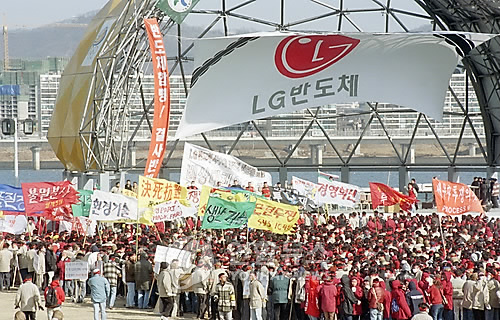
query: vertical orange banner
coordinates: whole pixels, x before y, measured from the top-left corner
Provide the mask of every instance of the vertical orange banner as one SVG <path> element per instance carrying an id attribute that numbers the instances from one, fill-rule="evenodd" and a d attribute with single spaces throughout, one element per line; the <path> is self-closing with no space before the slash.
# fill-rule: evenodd
<path id="1" fill-rule="evenodd" d="M 145 169 L 144 176 L 153 178 L 157 177 L 162 164 L 163 159 L 167 143 L 167 139 L 170 111 L 170 87 L 166 53 L 163 40 L 163 37 L 156 19 L 144 19 L 146 29 L 152 54 L 153 68 L 155 85 L 154 112 L 154 116 L 152 134 L 147 161 Z"/>
<path id="2" fill-rule="evenodd" d="M 438 212 L 442 212 L 448 215 L 460 215 L 470 211 L 484 213 L 481 203 L 469 186 L 461 183 L 455 183 L 446 181 L 442 181 L 437 179 L 433 179 L 433 185 L 434 195 Z"/>

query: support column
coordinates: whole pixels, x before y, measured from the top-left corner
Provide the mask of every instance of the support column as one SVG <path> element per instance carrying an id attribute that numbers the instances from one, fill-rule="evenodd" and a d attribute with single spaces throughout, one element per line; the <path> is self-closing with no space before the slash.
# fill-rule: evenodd
<path id="1" fill-rule="evenodd" d="M 282 187 L 285 187 L 287 184 L 288 175 L 287 174 L 287 167 L 279 167 L 279 182 L 281 183 Z"/>
<path id="2" fill-rule="evenodd" d="M 487 177 L 488 179 L 493 177 L 493 175 L 497 172 L 497 168 L 495 166 L 491 166 L 487 168 Z"/>
<path id="3" fill-rule="evenodd" d="M 311 150 L 311 161 L 313 165 L 321 165 L 323 162 L 323 153 L 324 145 L 320 144 L 321 145 L 312 145 L 310 146 Z"/>
<path id="4" fill-rule="evenodd" d="M 41 147 L 37 146 L 33 146 L 29 149 L 32 151 L 32 166 L 34 170 L 40 170 L 40 157 Z"/>
<path id="5" fill-rule="evenodd" d="M 456 168 L 455 166 L 451 166 L 449 167 L 448 168 L 448 181 L 453 182 L 457 182 L 458 175 L 457 174 Z"/>
<path id="6" fill-rule="evenodd" d="M 409 182 L 408 169 L 406 166 L 400 166 L 398 170 L 399 176 L 399 192 L 404 193 L 406 192 L 406 189 Z"/>
<path id="7" fill-rule="evenodd" d="M 476 146 L 474 144 L 470 144 L 472 145 L 469 145 L 469 156 L 474 157 L 476 156 Z"/>
<path id="8" fill-rule="evenodd" d="M 350 170 L 349 166 L 342 166 L 341 169 L 341 182 L 345 183 L 349 183 L 350 179 Z"/>
<path id="9" fill-rule="evenodd" d="M 131 146 L 129 147 L 130 161 L 130 166 L 132 167 L 136 167 L 137 163 L 137 147 L 135 146 Z"/>
<path id="10" fill-rule="evenodd" d="M 105 191 L 109 192 L 111 188 L 110 183 L 110 177 L 109 172 L 106 171 L 99 174 L 99 186 L 101 191 Z"/>
<path id="11" fill-rule="evenodd" d="M 406 163 L 414 164 L 415 162 L 415 149 L 413 145 L 405 144 L 401 144 L 401 157 L 405 157 L 408 150 L 409 148 L 409 153 L 408 162 Z"/>

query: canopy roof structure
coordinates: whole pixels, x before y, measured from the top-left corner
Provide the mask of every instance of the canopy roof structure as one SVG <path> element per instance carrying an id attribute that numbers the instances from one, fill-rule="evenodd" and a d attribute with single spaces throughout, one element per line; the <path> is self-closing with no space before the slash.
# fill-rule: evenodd
<path id="1" fill-rule="evenodd" d="M 201 1 L 180 26 L 155 7 L 157 0 L 111 0 L 96 16 L 62 76 L 59 93 L 48 135 L 49 142 L 67 170 L 83 172 L 108 170 L 117 171 L 135 166 L 130 160 L 131 149 L 136 145 L 139 131 L 146 125 L 151 129 L 153 101 L 146 91 L 144 83 L 146 75 L 151 74 L 151 58 L 143 23 L 144 18 L 156 17 L 165 36 L 170 70 L 182 78 L 181 96 L 188 96 L 192 57 L 193 39 L 209 36 L 223 36 L 264 31 L 399 32 L 438 31 L 462 31 L 500 34 L 500 0 L 408 0 L 402 1 L 380 0 L 313 0 L 275 1 L 263 0 L 231 1 L 231 8 L 228 1 Z M 335 159 L 328 163 L 321 163 L 323 167 L 364 167 L 368 168 L 393 166 L 448 167 L 469 166 L 494 167 L 500 165 L 500 43 L 497 37 L 475 49 L 464 58 L 462 69 L 475 90 L 466 90 L 465 95 L 456 93 L 450 88 L 455 109 L 446 111 L 445 115 L 458 119 L 456 139 L 449 145 L 440 133 L 439 124 L 425 115 L 414 112 L 413 120 L 407 122 L 406 134 L 395 135 L 386 121 L 388 114 L 410 114 L 414 111 L 395 107 L 381 108 L 377 102 L 364 102 L 365 109 L 356 107 L 343 112 L 332 113 L 331 106 L 319 107 L 297 114 L 248 122 L 238 126 L 239 130 L 230 137 L 205 133 L 189 141 L 200 141 L 213 150 L 223 141 L 227 142 L 226 153 L 236 152 L 241 144 L 240 155 L 257 136 L 270 151 L 276 168 L 304 168 L 306 164 L 294 158 L 303 142 L 312 137 L 330 149 Z M 377 163 L 356 156 L 360 146 L 375 122 L 394 152 L 394 156 Z M 421 131 L 433 138 L 442 155 L 439 160 L 411 160 L 411 147 L 416 145 Z M 273 135 L 274 120 L 291 122 L 304 121 L 309 124 L 301 127 L 302 132 L 283 151 L 283 141 L 293 140 Z M 358 117 L 357 137 L 349 137 L 349 144 L 335 140 L 339 133 L 330 131 L 326 124 L 334 121 L 338 124 L 348 117 Z M 167 168 L 178 168 L 176 157 L 183 143 L 170 139 L 167 150 L 168 155 L 164 162 Z M 459 158 L 463 143 L 467 136 L 473 148 L 480 151 L 471 164 L 471 158 Z M 479 103 L 479 110 L 469 109 L 469 100 L 475 94 Z M 261 165 L 255 160 L 254 165 L 270 168 L 269 164 Z M 132 105 L 139 101 L 140 109 L 134 109 Z M 184 36 L 185 32 L 196 36 Z M 168 132 L 172 138 L 175 132 Z M 246 134 L 252 132 L 249 139 Z"/>

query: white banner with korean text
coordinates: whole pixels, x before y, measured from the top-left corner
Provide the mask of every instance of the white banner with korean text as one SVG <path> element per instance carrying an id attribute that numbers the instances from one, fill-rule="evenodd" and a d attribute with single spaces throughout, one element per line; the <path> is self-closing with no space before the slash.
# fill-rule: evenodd
<path id="1" fill-rule="evenodd" d="M 185 143 L 181 168 L 180 185 L 190 185 L 194 181 L 195 185 L 200 189 L 202 185 L 215 186 L 219 183 L 223 186 L 232 186 L 235 180 L 243 187 L 247 186 L 248 182 L 252 182 L 253 186 L 257 189 L 263 185 L 263 182 L 267 182 L 271 186 L 272 180 L 270 173 L 262 171 L 230 155 L 209 150 L 189 143 Z"/>
<path id="2" fill-rule="evenodd" d="M 154 223 L 166 221 L 172 221 L 178 218 L 196 217 L 197 213 L 197 207 L 191 206 L 190 205 L 187 200 L 171 200 L 154 206 L 153 211 L 153 215 L 152 222 Z"/>
<path id="3" fill-rule="evenodd" d="M 25 232 L 27 227 L 27 221 L 26 216 L 22 215 L 7 215 L 0 218 L 0 233 L 5 232 L 5 233 L 14 234 L 21 234 Z"/>
<path id="4" fill-rule="evenodd" d="M 449 32 L 421 33 L 334 33 L 316 34 L 270 32 L 196 40 L 194 49 L 195 67 L 191 81 L 191 87 L 184 113 L 175 136 L 181 139 L 200 133 L 248 121 L 335 103 L 371 102 L 390 103 L 414 109 L 437 120 L 441 120 L 446 93 L 450 78 L 460 58 L 466 55 L 476 46 L 492 38 L 492 34 L 484 34 Z"/>
<path id="5" fill-rule="evenodd" d="M 341 206 L 349 207 L 353 207 L 359 202 L 360 198 L 360 189 L 358 186 L 344 183 L 336 181 L 328 181 L 324 179 L 318 179 L 320 187 L 316 194 L 315 200 L 318 205 L 329 204 L 337 204 Z"/>
<path id="6" fill-rule="evenodd" d="M 128 197 L 121 194 L 117 194 L 98 190 L 95 190 L 91 197 L 92 203 L 90 211 L 89 219 L 97 221 L 137 221 L 137 199 Z"/>

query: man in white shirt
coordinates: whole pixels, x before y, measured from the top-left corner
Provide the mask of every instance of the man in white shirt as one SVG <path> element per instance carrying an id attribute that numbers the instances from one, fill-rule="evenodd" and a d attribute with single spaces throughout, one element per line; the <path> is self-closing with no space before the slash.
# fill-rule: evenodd
<path id="1" fill-rule="evenodd" d="M 11 284 L 10 281 L 10 269 L 11 261 L 13 257 L 13 253 L 9 250 L 9 244 L 5 242 L 4 241 L 3 248 L 0 252 L 0 291 L 2 291 L 5 289 L 9 289 Z"/>

